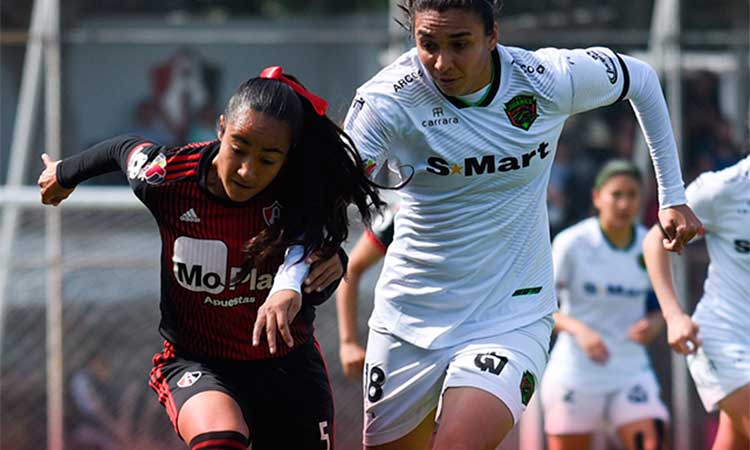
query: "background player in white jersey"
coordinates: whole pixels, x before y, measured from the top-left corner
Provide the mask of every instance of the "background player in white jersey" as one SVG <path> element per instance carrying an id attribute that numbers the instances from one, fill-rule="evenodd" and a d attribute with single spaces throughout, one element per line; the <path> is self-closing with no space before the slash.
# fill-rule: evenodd
<path id="1" fill-rule="evenodd" d="M 627 450 L 664 449 L 664 426 L 670 415 L 659 397 L 659 386 L 652 369 L 644 346 L 660 333 L 664 325 L 643 262 L 642 245 L 647 229 L 636 223 L 641 199 L 641 174 L 635 165 L 626 160 L 613 160 L 605 165 L 596 177 L 592 199 L 599 216 L 586 219 L 559 233 L 552 244 L 555 280 L 561 311 L 555 314 L 555 329 L 560 332 L 541 384 L 541 395 L 550 450 L 585 450 L 589 448 L 593 433 L 608 423 L 612 425 Z"/>
<path id="2" fill-rule="evenodd" d="M 734 165 L 721 171 L 704 173 L 687 188 L 688 202 L 705 226 L 705 235 L 710 261 L 703 295 L 692 317 L 685 314 L 679 304 L 673 283 L 669 259 L 661 248 L 662 234 L 657 227 L 652 228 L 644 241 L 644 254 L 650 276 L 667 324 L 669 343 L 676 352 L 688 355 L 688 365 L 700 397 L 707 411 L 721 410 L 719 428 L 712 450 L 750 450 L 750 234 L 750 155 Z"/>
<path id="3" fill-rule="evenodd" d="M 646 64 L 602 47 L 585 50 L 544 49 L 535 52 L 497 45 L 499 0 L 408 0 L 402 5 L 417 45 L 359 88 L 345 125 L 374 175 L 387 159 L 390 168 L 402 171 L 410 181 L 398 193 L 402 200 L 395 221 L 395 234 L 377 284 L 366 357 L 365 444 L 368 448 L 427 448 L 438 420 L 433 449 L 493 449 L 503 439 L 523 412 L 545 367 L 556 302 L 545 197 L 556 145 L 566 119 L 571 115 L 629 98 L 638 114 L 654 162 L 660 194 L 660 218 L 673 236 L 669 249 L 678 249 L 697 232 L 700 223 L 685 204 L 684 189 L 666 105 L 655 72 Z"/>

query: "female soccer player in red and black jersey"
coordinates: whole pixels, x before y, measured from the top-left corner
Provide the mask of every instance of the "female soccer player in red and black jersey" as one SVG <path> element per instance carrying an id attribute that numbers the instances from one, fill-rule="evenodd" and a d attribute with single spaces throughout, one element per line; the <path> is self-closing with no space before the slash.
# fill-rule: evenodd
<path id="1" fill-rule="evenodd" d="M 77 184 L 93 176 L 118 169 L 124 171 L 134 192 L 155 216 L 162 238 L 161 334 L 166 338 L 164 350 L 155 356 L 150 381 L 178 433 L 191 449 L 246 449 L 252 440 L 254 449 L 333 449 L 333 401 L 325 365 L 313 335 L 314 306 L 331 296 L 347 262 L 338 246 L 347 238 L 347 205 L 354 203 L 366 223 L 370 218 L 369 206 L 382 207 L 377 192 L 365 176 L 362 161 L 345 134 L 324 114 L 327 105 L 275 66 L 242 84 L 219 119 L 218 140 L 171 149 L 131 136 L 109 139 L 73 157 L 56 162 L 43 155 L 46 167 L 39 179 L 43 203 L 56 205 L 69 196 Z M 309 263 L 317 259 L 317 264 L 308 275 Z M 299 291 L 304 280 L 305 296 Z"/>

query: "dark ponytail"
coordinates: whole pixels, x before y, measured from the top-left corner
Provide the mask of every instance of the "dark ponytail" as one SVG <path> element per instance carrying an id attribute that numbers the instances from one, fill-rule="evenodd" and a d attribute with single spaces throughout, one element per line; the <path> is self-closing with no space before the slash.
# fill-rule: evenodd
<path id="1" fill-rule="evenodd" d="M 283 210 L 279 219 L 248 242 L 245 249 L 247 256 L 238 279 L 242 279 L 259 261 L 280 255 L 292 244 L 303 245 L 305 257 L 315 253 L 325 259 L 332 257 L 348 236 L 349 221 L 346 209 L 351 203 L 355 206 L 365 224 L 370 225 L 373 210 L 380 210 L 385 204 L 378 195 L 377 186 L 366 177 L 364 164 L 351 139 L 327 116 L 317 114 L 310 102 L 297 94 L 285 83 L 274 79 L 254 78 L 244 83 L 230 101 L 224 115 L 229 121 L 245 108 L 268 115 L 288 123 L 292 131 L 292 144 L 283 168 L 272 183 Z"/>

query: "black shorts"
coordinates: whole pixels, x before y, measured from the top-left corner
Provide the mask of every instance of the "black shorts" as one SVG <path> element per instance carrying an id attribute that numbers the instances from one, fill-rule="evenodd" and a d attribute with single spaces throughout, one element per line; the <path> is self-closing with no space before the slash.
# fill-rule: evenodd
<path id="1" fill-rule="evenodd" d="M 164 351 L 154 356 L 150 384 L 165 407 L 178 434 L 177 419 L 180 409 L 189 398 L 203 391 L 221 391 L 232 397 L 240 406 L 248 425 L 253 450 L 281 449 L 318 450 L 333 450 L 334 414 L 332 393 L 325 364 L 316 341 L 312 338 L 288 354 L 277 359 L 252 361 L 216 360 L 200 360 L 186 357 L 166 341 Z"/>

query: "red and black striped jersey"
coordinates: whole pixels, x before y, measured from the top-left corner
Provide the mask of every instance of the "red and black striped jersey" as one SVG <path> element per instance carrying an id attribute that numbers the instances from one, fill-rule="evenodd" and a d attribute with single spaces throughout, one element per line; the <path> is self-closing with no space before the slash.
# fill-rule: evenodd
<path id="1" fill-rule="evenodd" d="M 237 203 L 212 195 L 205 186 L 206 177 L 220 146 L 220 141 L 192 144 L 177 148 L 168 148 L 133 137 L 120 137 L 98 144 L 88 151 L 62 161 L 58 168 L 58 180 L 62 186 L 72 186 L 94 175 L 119 168 L 124 171 L 135 194 L 148 208 L 156 220 L 161 236 L 161 334 L 174 345 L 179 352 L 200 357 L 251 360 L 282 356 L 291 350 L 285 345 L 277 346 L 277 352 L 272 356 L 264 339 L 258 347 L 252 345 L 252 330 L 258 308 L 266 299 L 282 257 L 264 261 L 256 265 L 245 278 L 235 283 L 245 256 L 242 250 L 245 243 L 280 217 L 284 210 L 277 199 L 278 190 L 274 183 L 247 202 Z M 305 296 L 302 309 L 290 327 L 297 345 L 312 337 L 313 305 L 321 301 Z M 327 299 L 336 286 L 317 295 Z"/>

